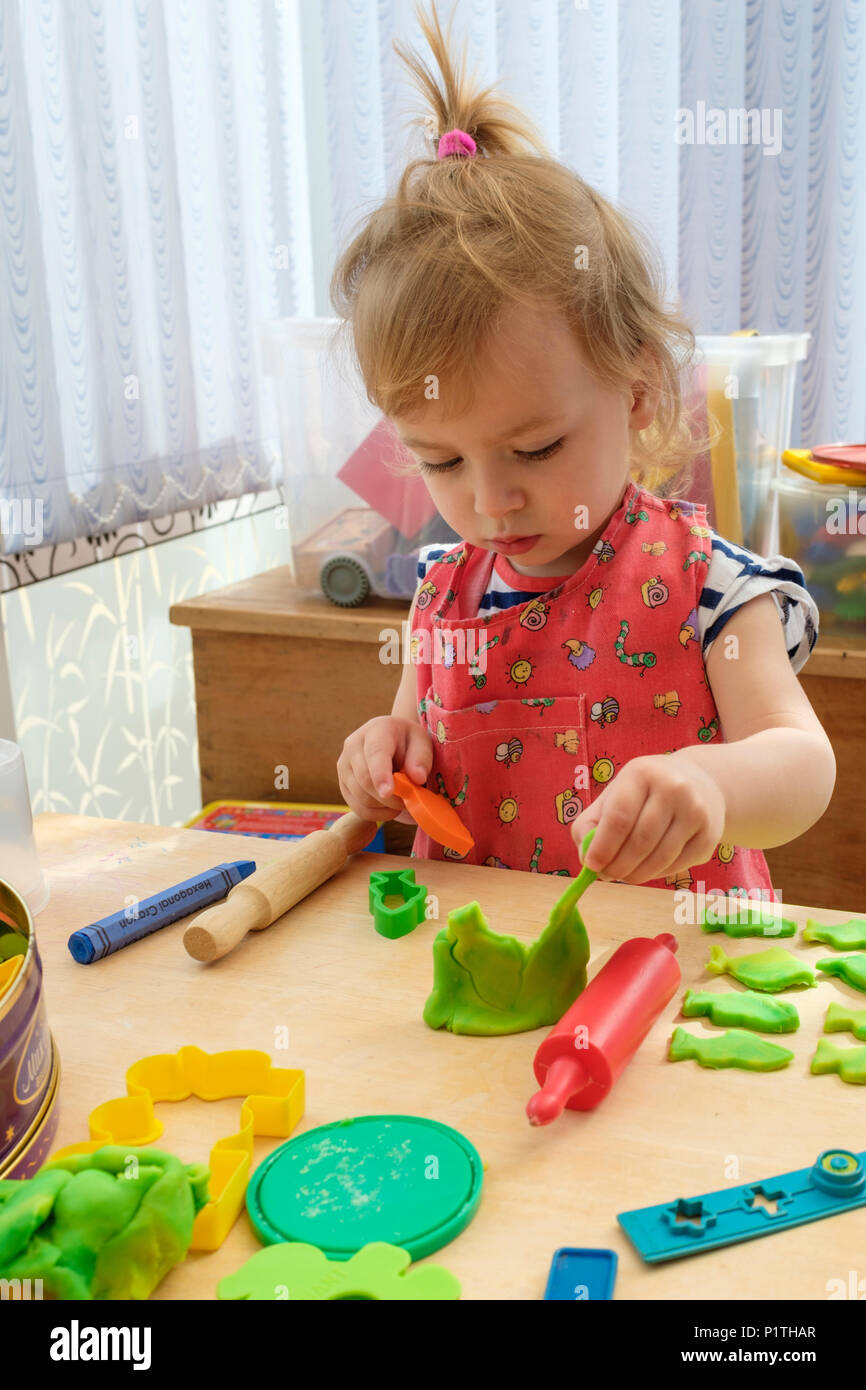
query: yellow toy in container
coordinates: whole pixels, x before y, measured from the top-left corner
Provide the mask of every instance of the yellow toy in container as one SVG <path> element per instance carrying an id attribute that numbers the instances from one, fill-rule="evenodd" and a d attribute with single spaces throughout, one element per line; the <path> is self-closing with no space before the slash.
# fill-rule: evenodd
<path id="1" fill-rule="evenodd" d="M 819 610 L 822 634 L 855 635 L 866 633 L 866 445 L 849 444 L 786 450 L 783 454 L 783 472 L 771 483 L 778 496 L 779 550 L 799 564 Z"/>

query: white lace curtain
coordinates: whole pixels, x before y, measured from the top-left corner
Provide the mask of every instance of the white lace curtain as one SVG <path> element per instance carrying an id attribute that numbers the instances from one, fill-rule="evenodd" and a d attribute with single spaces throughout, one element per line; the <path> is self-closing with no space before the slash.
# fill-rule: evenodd
<path id="1" fill-rule="evenodd" d="M 55 543 L 273 485 L 276 419 L 258 337 L 263 321 L 291 314 L 328 314 L 327 281 L 336 248 L 359 214 L 386 193 L 407 155 L 405 116 L 413 97 L 390 46 L 394 36 L 421 42 L 409 0 L 0 0 L 0 520 L 7 553 L 28 544 L 27 508 L 41 502 L 43 540 Z M 794 443 L 863 438 L 866 433 L 866 5 L 858 0 L 619 0 L 457 0 L 455 34 L 468 36 L 471 63 L 530 111 L 557 155 L 648 226 L 663 250 L 672 290 L 678 289 L 697 332 L 810 330 L 812 338 L 795 407 Z M 751 143 L 733 135 L 737 112 L 763 113 Z M 693 144 L 676 139 L 690 118 Z"/>

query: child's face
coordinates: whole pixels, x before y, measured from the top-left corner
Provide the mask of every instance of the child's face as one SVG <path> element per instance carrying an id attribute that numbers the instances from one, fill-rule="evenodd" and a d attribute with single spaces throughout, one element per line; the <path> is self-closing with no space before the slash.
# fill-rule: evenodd
<path id="1" fill-rule="evenodd" d="M 556 311 L 512 306 L 503 314 L 501 325 L 479 356 L 476 398 L 468 412 L 443 424 L 441 407 L 447 403 L 447 380 L 439 383 L 439 400 L 424 401 L 417 413 L 392 418 L 393 424 L 404 443 L 422 464 L 429 492 L 443 518 L 465 541 L 506 554 L 515 568 L 528 575 L 567 574 L 582 565 L 619 502 L 628 478 L 629 431 L 652 423 L 658 397 L 636 385 L 634 393 L 602 384 L 592 375 L 565 319 Z"/>

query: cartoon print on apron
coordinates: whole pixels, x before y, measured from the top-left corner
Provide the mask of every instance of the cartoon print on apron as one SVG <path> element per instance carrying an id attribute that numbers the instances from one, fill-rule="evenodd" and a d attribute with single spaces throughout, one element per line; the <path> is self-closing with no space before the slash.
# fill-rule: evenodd
<path id="1" fill-rule="evenodd" d="M 415 611 L 410 656 L 416 665 L 419 716 L 431 735 L 434 758 L 427 785 L 448 798 L 474 836 L 475 846 L 465 857 L 444 849 L 417 830 L 412 855 L 574 877 L 580 870 L 579 856 L 569 825 L 632 758 L 723 739 L 700 648 L 697 610 L 711 554 L 705 504 L 658 498 L 632 482 L 580 571 L 522 605 L 480 616 L 476 610 L 496 560 L 492 553 L 465 543 L 431 564 Z M 771 877 L 762 851 L 720 843 L 707 862 L 645 886 L 773 897 Z M 460 596 L 473 612 L 460 618 Z"/>

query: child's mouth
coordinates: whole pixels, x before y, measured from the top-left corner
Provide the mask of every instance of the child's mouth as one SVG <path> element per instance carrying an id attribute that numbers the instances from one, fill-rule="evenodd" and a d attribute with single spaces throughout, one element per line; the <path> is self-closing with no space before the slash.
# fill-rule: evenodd
<path id="1" fill-rule="evenodd" d="M 493 538 L 488 543 L 489 547 L 500 553 L 507 555 L 523 553 L 533 548 L 541 538 L 539 534 L 527 536 L 511 536 L 503 538 Z"/>

